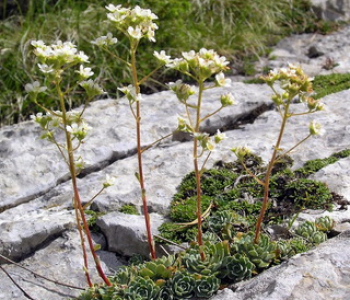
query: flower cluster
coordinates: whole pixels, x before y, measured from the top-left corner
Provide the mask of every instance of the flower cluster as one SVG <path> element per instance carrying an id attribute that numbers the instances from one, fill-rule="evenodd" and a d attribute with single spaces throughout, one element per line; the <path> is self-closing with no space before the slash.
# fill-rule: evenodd
<path id="1" fill-rule="evenodd" d="M 211 151 L 211 152 L 215 150 L 215 146 L 221 142 L 222 140 L 226 139 L 226 135 L 225 134 L 220 132 L 220 130 L 217 130 L 217 133 L 212 137 L 208 136 L 210 135 L 206 133 L 201 133 L 195 134 L 195 138 L 198 140 L 200 145 L 204 151 Z"/>
<path id="2" fill-rule="evenodd" d="M 62 113 L 59 111 L 52 112 L 46 112 L 46 114 L 40 113 L 35 114 L 37 115 L 31 115 L 31 119 L 40 125 L 44 132 L 41 138 L 46 139 L 53 142 L 54 138 L 55 131 L 59 129 L 63 129 L 64 123 Z M 67 118 L 66 122 L 67 122 L 66 130 L 75 138 L 80 142 L 85 138 L 87 134 L 91 129 L 86 123 L 83 119 L 80 114 L 76 113 L 67 113 L 66 118 Z"/>
<path id="3" fill-rule="evenodd" d="M 139 40 L 144 37 L 148 38 L 150 42 L 155 42 L 155 31 L 159 27 L 152 21 L 158 19 L 158 17 L 148 9 L 143 9 L 138 6 L 136 6 L 132 9 L 122 7 L 122 5 L 117 5 L 109 4 L 106 8 L 109 12 L 106 17 L 121 31 L 127 35 L 132 39 Z"/>
<path id="4" fill-rule="evenodd" d="M 306 104 L 310 112 L 318 111 L 324 108 L 323 104 L 313 98 L 312 95 L 314 92 L 312 86 L 312 82 L 313 78 L 309 78 L 300 67 L 292 64 L 289 64 L 287 68 L 283 68 L 271 70 L 267 76 L 263 76 L 262 78 L 272 89 L 276 82 L 280 82 L 280 86 L 284 91 L 283 93 L 279 93 L 275 92 L 275 95 L 271 98 L 277 106 L 283 105 L 291 101 L 294 97 L 298 96 L 301 102 Z"/>
<path id="5" fill-rule="evenodd" d="M 39 40 L 37 41 L 32 41 L 31 43 L 35 48 L 34 53 L 39 59 L 41 63 L 38 65 L 40 69 L 43 73 L 51 73 L 52 71 L 61 69 L 63 65 L 64 66 L 70 64 L 74 65 L 79 63 L 88 62 L 88 56 L 82 51 L 78 51 L 76 47 L 73 43 L 69 42 L 63 42 L 59 41 L 55 44 L 48 46 L 43 41 Z"/>
<path id="6" fill-rule="evenodd" d="M 193 77 L 198 81 L 204 81 L 213 75 L 218 74 L 216 78 L 216 82 L 218 86 L 227 86 L 230 82 L 229 80 L 225 80 L 224 75 L 222 71 L 228 70 L 228 65 L 229 63 L 224 56 L 220 56 L 218 53 L 213 50 L 209 50 L 202 48 L 199 52 L 191 51 L 182 53 L 182 58 L 169 59 L 167 55 L 166 57 L 165 52 L 161 51 L 160 54 L 155 52 L 154 56 L 162 62 L 166 63 L 167 67 L 175 69 L 183 73 L 188 74 Z"/>

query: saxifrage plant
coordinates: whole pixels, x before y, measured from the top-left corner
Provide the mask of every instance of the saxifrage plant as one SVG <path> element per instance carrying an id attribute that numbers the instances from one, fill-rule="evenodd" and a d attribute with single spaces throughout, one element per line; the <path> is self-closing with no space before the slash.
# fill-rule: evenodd
<path id="1" fill-rule="evenodd" d="M 322 109 L 322 105 L 311 96 L 312 90 L 311 81 L 299 67 L 291 65 L 286 69 L 274 70 L 265 79 L 275 94 L 272 98 L 282 118 L 281 129 L 263 180 L 252 172 L 261 171 L 257 155 L 252 166 L 246 164 L 253 156 L 247 148 L 233 148 L 246 173 L 250 175 L 264 188 L 263 202 L 255 233 L 233 233 L 231 229 L 233 215 L 226 211 L 219 212 L 210 220 L 214 230 L 229 237 L 228 241 L 217 242 L 214 235 L 205 237 L 212 242 L 203 243 L 202 228 L 202 218 L 210 213 L 211 203 L 203 214 L 202 209 L 201 177 L 205 171 L 205 166 L 216 144 L 220 143 L 225 137 L 220 131 L 212 137 L 200 131 L 200 124 L 224 108 L 235 103 L 232 93 L 221 95 L 217 109 L 203 115 L 202 108 L 205 90 L 230 85 L 230 80 L 225 78 L 223 72 L 228 69 L 228 61 L 213 50 L 202 49 L 198 51 L 183 52 L 181 58 L 172 59 L 163 51 L 153 53 L 160 63 L 157 69 L 140 79 L 137 67 L 137 51 L 141 38 L 147 38 L 151 43 L 155 41 L 155 31 L 158 27 L 153 21 L 158 17 L 150 11 L 137 7 L 130 9 L 110 4 L 106 8 L 110 12 L 106 15 L 114 27 L 129 39 L 130 61 L 113 54 L 109 47 L 117 43 L 117 39 L 110 33 L 97 39 L 93 43 L 103 48 L 130 69 L 131 81 L 129 86 L 120 88 L 129 102 L 131 113 L 135 120 L 138 164 L 137 180 L 139 180 L 149 247 L 153 262 L 122 269 L 113 279 L 106 278 L 102 270 L 91 237 L 80 198 L 76 180 L 77 175 L 83 167 L 83 161 L 74 159 L 74 152 L 80 148 L 89 128 L 82 118 L 85 108 L 80 113 L 71 113 L 66 110 L 65 99 L 76 87 L 81 86 L 87 94 L 87 102 L 104 91 L 93 81 L 88 79 L 94 73 L 82 64 L 88 61 L 88 57 L 69 42 L 61 42 L 48 46 L 43 41 L 36 41 L 32 43 L 39 61 L 39 68 L 47 78 L 46 86 L 41 86 L 39 82 L 27 85 L 26 89 L 36 104 L 46 111 L 46 115 L 39 114 L 33 118 L 44 130 L 43 137 L 54 143 L 58 148 L 69 168 L 72 179 L 77 225 L 81 237 L 86 278 L 90 288 L 80 299 L 163 299 L 167 297 L 177 299 L 189 299 L 195 296 L 208 298 L 220 287 L 220 279 L 229 279 L 235 281 L 251 277 L 254 272 L 265 268 L 283 258 L 296 251 L 297 247 L 285 244 L 280 246 L 265 235 L 260 235 L 261 226 L 268 204 L 270 181 L 274 166 L 281 162 L 286 155 L 311 136 L 321 133 L 321 127 L 313 121 L 309 126 L 310 134 L 287 151 L 281 151 L 280 147 L 287 120 L 291 117 L 313 113 Z M 142 98 L 140 86 L 164 65 L 189 77 L 198 84 L 198 88 L 179 81 L 168 85 L 185 108 L 185 117 L 178 117 L 178 130 L 191 134 L 193 138 L 193 152 L 192 157 L 194 165 L 196 208 L 197 240 L 192 247 L 175 258 L 156 260 L 155 248 L 151 232 L 142 162 L 141 131 L 141 106 Z M 94 287 L 89 275 L 83 234 L 85 233 L 98 271 L 106 286 Z M 318 230 L 316 225 L 306 223 L 295 231 L 303 240 L 316 244 L 326 239 L 326 234 Z M 53 111 L 41 105 L 38 96 L 49 91 L 55 93 L 61 107 L 61 112 Z M 307 105 L 307 111 L 300 113 L 290 112 L 290 105 L 296 96 Z M 80 64 L 79 70 L 75 70 L 79 79 L 74 85 L 69 85 L 70 78 L 64 76 L 70 69 Z M 320 229 L 330 228 L 331 221 L 323 220 L 318 223 Z M 65 136 L 65 145 L 56 136 L 57 131 L 63 131 Z M 97 195 L 112 184 L 108 178 Z M 276 91 L 274 84 L 278 81 L 283 92 Z M 214 76 L 214 82 L 205 83 Z"/>

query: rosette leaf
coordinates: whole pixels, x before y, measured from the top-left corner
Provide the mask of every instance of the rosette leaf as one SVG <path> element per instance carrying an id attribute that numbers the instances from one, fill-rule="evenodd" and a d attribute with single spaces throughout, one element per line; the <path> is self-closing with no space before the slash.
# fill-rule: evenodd
<path id="1" fill-rule="evenodd" d="M 174 276 L 171 281 L 171 285 L 173 293 L 176 299 L 180 300 L 193 298 L 195 295 L 196 281 L 194 277 L 190 274 L 186 272 L 177 272 Z"/>
<path id="2" fill-rule="evenodd" d="M 145 264 L 141 267 L 139 271 L 139 275 L 145 278 L 158 279 L 167 279 L 172 277 L 176 270 L 176 267 L 171 267 L 173 266 L 166 267 L 165 265 L 157 263 L 152 261 Z"/>
<path id="3" fill-rule="evenodd" d="M 152 279 L 147 279 L 142 277 L 138 277 L 130 283 L 128 288 L 125 292 L 125 298 L 128 300 L 140 300 L 138 299 L 145 300 L 150 300 L 157 299 L 160 291 L 160 287 L 155 284 Z"/>
<path id="4" fill-rule="evenodd" d="M 224 258 L 230 254 L 229 243 L 224 241 L 216 244 L 211 244 L 207 243 L 201 247 L 205 257 L 204 261 L 201 257 L 199 253 L 199 249 L 194 248 L 185 253 L 183 257 L 183 262 L 187 269 L 192 272 L 204 275 L 211 275 L 218 271 L 222 264 Z"/>
<path id="5" fill-rule="evenodd" d="M 220 281 L 217 277 L 213 275 L 214 276 L 200 276 L 200 278 L 196 280 L 196 285 L 197 283 L 196 290 L 196 296 L 200 298 L 209 298 L 219 289 L 220 285 Z"/>
<path id="6" fill-rule="evenodd" d="M 311 249 L 311 246 L 305 239 L 301 238 L 295 238 L 291 240 L 290 239 L 290 244 L 295 254 L 302 253 L 307 251 Z"/>
<path id="7" fill-rule="evenodd" d="M 285 260 L 296 254 L 289 240 L 279 240 L 277 243 L 277 255 L 279 260 Z"/>
<path id="8" fill-rule="evenodd" d="M 210 217 L 209 221 L 209 225 L 214 231 L 218 233 L 222 231 L 223 229 L 228 227 L 232 227 L 231 223 L 233 222 L 233 217 L 232 210 L 223 210 L 225 211 L 220 211 Z"/>
<path id="9" fill-rule="evenodd" d="M 255 235 L 251 232 L 241 236 L 232 247 L 233 251 L 240 254 L 247 256 L 251 262 L 255 264 L 256 268 L 259 269 L 267 268 L 272 262 L 276 257 L 276 248 L 277 250 L 276 242 L 272 242 L 267 235 L 263 234 L 260 235 L 259 243 L 255 244 L 254 241 Z"/>
<path id="10" fill-rule="evenodd" d="M 312 240 L 312 236 L 317 230 L 314 222 L 306 221 L 298 226 L 295 230 L 296 234 L 297 234 L 310 241 Z"/>
<path id="11" fill-rule="evenodd" d="M 111 278 L 111 280 L 119 285 L 128 285 L 133 279 L 137 277 L 138 271 L 137 267 L 131 267 L 123 266 L 125 267 L 121 267 L 115 275 L 115 276 Z"/>
<path id="12" fill-rule="evenodd" d="M 245 256 L 237 253 L 233 256 L 229 256 L 224 258 L 220 275 L 223 278 L 228 278 L 234 282 L 238 282 L 252 277 L 252 273 L 255 269 L 255 265 Z"/>
<path id="13" fill-rule="evenodd" d="M 159 293 L 159 300 L 174 300 L 175 298 L 174 294 L 171 287 L 168 285 L 166 285 L 162 287 Z"/>
<path id="14" fill-rule="evenodd" d="M 315 221 L 315 225 L 317 230 L 324 232 L 328 232 L 332 230 L 335 225 L 335 221 L 328 216 L 324 216 L 324 217 L 317 218 Z"/>
<path id="15" fill-rule="evenodd" d="M 302 224 L 298 226 L 295 230 L 296 233 L 304 238 L 309 242 L 314 244 L 318 244 L 323 242 L 327 240 L 327 236 L 324 232 L 318 231 L 314 222 L 307 221 Z"/>
<path id="16" fill-rule="evenodd" d="M 315 232 L 312 236 L 312 243 L 317 244 L 319 244 L 326 241 L 327 240 L 327 236 L 326 233 L 319 231 Z"/>

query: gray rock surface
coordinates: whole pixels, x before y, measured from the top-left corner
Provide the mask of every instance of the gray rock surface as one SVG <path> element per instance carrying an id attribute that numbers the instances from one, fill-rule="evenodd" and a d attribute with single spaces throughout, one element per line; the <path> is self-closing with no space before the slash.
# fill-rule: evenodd
<path id="1" fill-rule="evenodd" d="M 346 0 L 311 0 L 311 3 L 314 11 L 318 17 L 327 21 L 348 21 L 350 18 L 350 2 Z"/>
<path id="2" fill-rule="evenodd" d="M 39 139 L 40 129 L 33 123 L 28 122 L 0 129 L 0 253 L 10 257 L 48 277 L 85 287 L 79 238 L 75 230 L 71 186 L 67 171 L 54 146 Z M 123 204 L 134 204 L 142 212 L 139 187 L 134 174 L 137 169 L 137 163 L 135 155 L 134 127 L 125 99 L 93 102 L 86 112 L 86 120 L 93 129 L 82 149 L 81 154 L 88 163 L 87 169 L 77 181 L 84 202 L 88 201 L 100 189 L 106 174 L 118 177 L 115 185 L 109 188 L 94 201 L 93 209 L 105 213 L 98 221 L 107 241 L 96 238 L 96 242 L 105 245 L 99 254 L 107 272 L 111 272 L 124 262 L 120 256 L 116 258 L 115 253 L 129 255 L 138 252 L 148 256 L 142 217 L 125 215 L 117 212 Z M 350 244 L 349 235 L 345 234 L 306 254 L 298 257 L 270 271 L 274 275 L 262 275 L 240 285 L 237 291 L 223 290 L 214 299 L 251 299 L 249 297 L 266 297 L 253 299 L 314 299 L 312 295 L 320 295 L 320 299 L 350 299 L 336 293 L 335 286 L 342 292 L 348 287 L 349 259 L 345 250 Z M 205 96 L 206 110 L 208 114 L 219 106 L 219 95 L 223 92 L 232 91 L 239 104 L 224 110 L 204 124 L 203 129 L 212 134 L 219 128 L 226 133 L 228 138 L 222 143 L 221 148 L 212 154 L 207 166 L 211 167 L 216 160 L 229 161 L 235 159 L 230 148 L 245 145 L 269 161 L 281 119 L 269 100 L 270 91 L 265 85 L 247 85 L 237 81 L 231 88 L 208 90 Z M 168 212 L 171 199 L 184 175 L 193 170 L 190 154 L 192 143 L 178 136 L 175 140 L 169 139 L 146 151 L 144 157 L 146 188 L 154 231 Z M 309 121 L 314 118 L 328 130 L 323 137 L 310 139 L 292 154 L 297 169 L 307 160 L 326 157 L 337 151 L 350 148 L 348 106 L 350 91 L 345 91 L 325 97 L 323 101 L 327 106 L 327 110 L 313 115 L 291 119 L 281 146 L 287 150 L 307 135 Z M 176 116 L 184 111 L 170 91 L 144 97 L 142 104 L 143 113 L 143 144 L 147 145 L 173 131 L 176 126 Z M 61 300 L 78 294 L 79 292 L 41 281 L 17 267 L 7 264 L 3 265 L 35 299 Z M 312 178 L 326 182 L 333 191 L 350 200 L 348 157 L 315 173 Z M 345 66 L 346 43 L 343 38 L 350 32 L 348 27 L 328 39 L 328 44 L 318 52 L 336 55 L 338 49 L 345 48 L 342 58 Z M 0 299 L 26 299 L 4 274 L 0 271 Z M 310 44 L 304 43 L 301 35 L 301 41 L 290 39 L 280 43 L 291 44 L 288 52 L 308 53 Z M 334 211 L 331 216 L 346 225 L 350 210 Z M 334 265 L 324 277 L 321 263 L 327 256 Z M 300 220 L 314 218 L 327 212 L 308 212 L 299 216 Z M 305 298 L 300 294 L 309 285 L 315 285 L 314 293 Z M 316 72 L 320 70 L 321 59 L 312 65 L 310 57 L 306 65 Z M 254 295 L 249 294 L 253 282 L 258 283 Z M 293 111 L 300 111 L 303 104 L 292 104 Z M 283 274 L 284 282 L 273 277 L 279 273 Z M 298 56 L 290 57 L 289 62 L 299 62 Z M 345 254 L 337 259 L 340 248 Z M 290 278 L 293 273 L 302 275 Z M 266 296 L 270 291 L 274 298 Z M 321 38 L 316 46 L 322 44 Z M 278 64 L 286 63 L 281 59 Z"/>
<path id="3" fill-rule="evenodd" d="M 278 266 L 269 269 L 251 280 L 237 284 L 231 291 L 227 289 L 214 296 L 211 300 L 285 300 L 289 299 L 302 300 L 349 300 L 350 280 L 350 254 L 348 250 L 350 238 L 350 231 L 347 231 L 337 237 L 322 244 L 316 249 L 303 254 L 299 254 Z"/>
<path id="4" fill-rule="evenodd" d="M 304 34 L 291 36 L 281 40 L 274 48 L 274 50 L 270 53 L 268 58 L 261 58 L 259 62 L 256 65 L 257 70 L 262 70 L 270 67 L 271 69 L 285 66 L 289 63 L 296 63 L 300 65 L 309 76 L 321 75 L 335 73 L 347 73 L 350 67 L 349 57 L 348 54 L 350 50 L 350 26 L 346 26 L 336 32 L 334 32 L 327 35 L 315 34 Z M 346 1 L 349 6 L 350 2 Z"/>

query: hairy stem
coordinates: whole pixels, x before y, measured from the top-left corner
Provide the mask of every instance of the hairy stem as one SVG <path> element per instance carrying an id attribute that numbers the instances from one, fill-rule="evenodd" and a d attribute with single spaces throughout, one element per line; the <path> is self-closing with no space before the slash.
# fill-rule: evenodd
<path id="1" fill-rule="evenodd" d="M 196 179 L 197 205 L 197 212 L 196 210 L 198 222 L 197 224 L 198 232 L 198 236 L 197 238 L 199 247 L 203 244 L 202 239 L 202 222 L 201 199 L 201 170 L 199 169 L 198 162 L 198 141 L 195 136 L 194 140 L 193 153 L 193 155 L 194 167 Z M 196 112 L 196 118 L 195 133 L 199 133 L 200 119 L 202 96 L 204 88 L 204 86 L 203 81 L 199 81 L 199 91 L 197 107 Z M 205 258 L 204 252 L 202 251 L 201 246 L 200 248 L 200 255 L 202 260 L 206 259 Z"/>
<path id="2" fill-rule="evenodd" d="M 258 243 L 259 242 L 261 227 L 266 211 L 268 205 L 269 195 L 269 186 L 271 173 L 279 151 L 281 142 L 285 128 L 289 115 L 289 105 L 290 101 L 288 101 L 288 103 L 285 107 L 284 113 L 280 130 L 278 138 L 275 146 L 273 152 L 271 159 L 268 165 L 267 171 L 265 176 L 264 185 L 264 195 L 263 202 L 258 219 L 256 226 L 255 236 L 254 243 Z"/>
<path id="3" fill-rule="evenodd" d="M 72 141 L 70 133 L 67 129 L 68 122 L 67 117 L 63 94 L 60 88 L 59 83 L 56 83 L 58 95 L 59 96 L 62 113 L 63 124 L 66 137 L 69 167 L 73 189 L 74 197 L 74 206 L 76 210 L 76 214 L 81 217 L 80 218 L 82 222 L 82 228 L 80 224 L 77 224 L 80 231 L 80 236 L 82 236 L 82 230 L 83 228 L 86 235 L 90 250 L 94 260 L 97 271 L 100 276 L 108 287 L 112 285 L 106 276 L 103 271 L 98 257 L 94 248 L 91 233 L 86 219 L 81 201 L 79 192 L 77 187 L 76 172 L 75 168 L 73 148 Z M 91 280 L 88 271 L 86 252 L 83 248 L 85 272 L 87 279 L 88 284 L 91 286 Z M 77 221 L 79 221 L 79 217 L 78 217 Z M 82 246 L 84 243 L 82 240 Z"/>
<path id="4" fill-rule="evenodd" d="M 141 195 L 143 206 L 144 215 L 148 242 L 150 252 L 152 260 L 156 259 L 156 254 L 155 247 L 152 236 L 150 220 L 147 204 L 147 199 L 143 171 L 142 155 L 141 138 L 141 112 L 140 101 L 136 101 L 136 124 L 137 146 L 137 151 L 138 163 L 139 173 L 138 171 L 139 178 L 139 182 L 141 191 Z M 136 46 L 131 48 L 131 59 L 132 77 L 136 95 L 139 95 L 140 91 L 140 87 L 139 85 L 137 72 L 136 61 Z"/>

